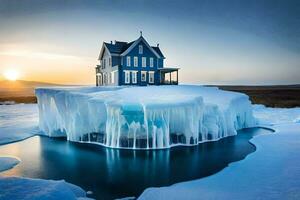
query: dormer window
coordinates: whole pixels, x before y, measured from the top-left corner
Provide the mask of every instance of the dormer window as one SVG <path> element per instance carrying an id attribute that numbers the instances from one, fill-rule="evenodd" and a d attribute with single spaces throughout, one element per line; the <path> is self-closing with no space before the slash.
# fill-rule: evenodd
<path id="1" fill-rule="evenodd" d="M 143 54 L 143 45 L 139 45 L 139 54 Z"/>

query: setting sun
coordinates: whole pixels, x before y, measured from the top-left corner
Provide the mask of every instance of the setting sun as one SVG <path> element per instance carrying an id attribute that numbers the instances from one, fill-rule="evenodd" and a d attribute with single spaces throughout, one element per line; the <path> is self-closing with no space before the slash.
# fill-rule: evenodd
<path id="1" fill-rule="evenodd" d="M 17 70 L 11 69 L 10 70 L 6 70 L 4 73 L 4 77 L 8 80 L 13 81 L 17 80 L 19 77 L 19 72 Z"/>

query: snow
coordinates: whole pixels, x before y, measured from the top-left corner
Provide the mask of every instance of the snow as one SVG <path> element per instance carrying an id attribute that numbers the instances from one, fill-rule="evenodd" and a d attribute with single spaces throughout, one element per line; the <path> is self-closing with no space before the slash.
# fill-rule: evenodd
<path id="1" fill-rule="evenodd" d="M 300 122 L 300 108 L 295 108 L 291 109 L 285 108 L 274 108 L 266 107 L 263 105 L 253 105 L 253 109 L 255 117 L 260 125 L 276 125 L 289 123 L 296 122 L 294 123 Z"/>
<path id="2" fill-rule="evenodd" d="M 257 149 L 254 153 L 249 155 L 246 159 L 231 164 L 226 168 L 220 172 L 211 176 L 201 179 L 175 184 L 167 187 L 155 188 L 149 188 L 144 191 L 139 198 L 140 200 L 153 199 L 187 199 L 191 200 L 196 199 L 272 199 L 300 199 L 300 130 L 300 124 L 298 121 L 300 113 L 300 108 L 287 109 L 267 108 L 263 106 L 254 106 L 254 116 L 258 117 L 258 121 L 264 125 L 270 126 L 276 131 L 275 134 L 265 135 L 260 135 L 250 140 L 255 145 Z"/>
<path id="3" fill-rule="evenodd" d="M 167 148 L 177 145 L 195 145 L 201 142 L 217 140 L 221 138 L 237 134 L 237 130 L 255 125 L 251 104 L 247 95 L 220 90 L 214 87 L 207 87 L 188 85 L 182 85 L 178 86 L 160 86 L 138 87 L 85 87 L 53 88 L 40 88 L 36 89 L 36 94 L 38 99 L 39 113 L 39 127 L 46 135 L 55 137 L 62 136 L 66 136 L 68 140 L 83 142 L 92 142 L 110 147 L 120 148 L 145 149 Z"/>
<path id="4" fill-rule="evenodd" d="M 0 105 L 0 144 L 4 144 L 24 139 L 39 133 L 38 122 L 38 108 L 36 104 L 16 104 L 14 105 Z"/>
<path id="5" fill-rule="evenodd" d="M 145 108 L 150 108 L 149 122 L 151 115 L 155 120 L 160 111 L 162 116 L 167 112 L 183 113 L 190 117 L 196 107 L 202 114 L 202 123 L 199 123 L 199 129 L 203 132 L 214 134 L 224 131 L 224 135 L 220 134 L 216 138 L 224 136 L 226 131 L 232 129 L 236 130 L 244 126 L 249 126 L 254 123 L 247 96 L 241 94 L 221 91 L 216 88 L 206 88 L 197 86 L 180 86 L 178 91 L 173 91 L 172 87 L 161 90 L 151 86 L 151 94 L 146 91 L 141 95 L 136 94 L 135 88 L 117 88 L 101 87 L 41 89 L 37 90 L 39 94 L 40 111 L 43 121 L 39 124 L 48 130 L 45 134 L 52 136 L 66 136 L 66 130 L 72 130 L 74 135 L 79 134 L 72 128 L 81 128 L 80 132 L 106 130 L 106 116 L 100 110 L 109 107 L 114 107 L 109 111 L 112 119 L 115 113 L 113 108 L 123 109 L 130 113 L 136 112 L 137 104 Z M 261 105 L 253 105 L 253 115 L 257 119 L 258 125 L 270 127 L 275 130 L 275 134 L 263 135 L 254 138 L 250 141 L 257 147 L 256 151 L 245 159 L 231 164 L 221 172 L 205 178 L 176 184 L 166 187 L 146 189 L 138 199 L 300 199 L 300 108 L 287 109 L 273 108 L 267 108 Z M 0 199 L 86 199 L 84 191 L 80 188 L 62 181 L 43 180 L 18 177 L 0 177 Z M 38 105 L 22 104 L 14 105 L 0 105 L 0 144 L 22 139 L 38 133 Z M 11 167 L 18 162 L 16 158 L 8 158 L 0 157 L 0 170 Z M 60 123 L 55 117 L 62 117 L 67 116 L 73 117 Z M 50 115 L 46 121 L 45 109 L 49 109 Z M 242 117 L 244 112 L 244 119 L 234 120 L 234 118 Z M 93 113 L 92 118 L 83 118 Z M 99 119 L 105 122 L 101 124 L 97 123 Z M 164 110 L 162 104 L 170 110 Z M 70 120 L 74 120 L 73 124 L 69 124 Z M 129 100 L 135 104 L 128 104 Z M 250 122 L 247 125 L 241 122 Z M 53 129 L 51 129 L 51 125 L 55 125 Z M 85 130 L 84 124 L 88 125 Z M 161 97 L 162 101 L 157 102 Z M 58 108 L 56 111 L 51 108 Z M 194 115 L 191 119 L 197 118 Z"/>
<path id="6" fill-rule="evenodd" d="M 3 171 L 7 170 L 12 168 L 20 162 L 19 159 L 12 157 L 2 156 L 4 157 L 0 157 L 0 172 Z"/>
<path id="7" fill-rule="evenodd" d="M 75 199 L 88 200 L 85 191 L 79 187 L 72 184 L 68 183 L 63 180 L 57 181 L 52 180 L 34 179 L 18 177 L 0 177 L 0 186 L 1 190 L 0 197 L 1 200 L 10 200 L 14 199 L 31 200 L 57 200 L 66 199 L 71 200 Z"/>

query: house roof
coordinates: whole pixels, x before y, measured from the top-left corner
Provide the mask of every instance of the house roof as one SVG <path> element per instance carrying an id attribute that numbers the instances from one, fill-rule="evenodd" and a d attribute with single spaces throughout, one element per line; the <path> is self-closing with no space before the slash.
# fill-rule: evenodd
<path id="1" fill-rule="evenodd" d="M 138 39 L 128 43 L 129 42 L 119 41 L 115 41 L 115 43 L 109 43 L 105 42 L 102 44 L 104 44 L 102 48 L 99 56 L 99 60 L 100 60 L 104 51 L 105 46 L 106 48 L 110 54 L 115 54 L 122 55 L 120 54 L 126 55 L 139 41 L 143 40 L 148 47 L 152 50 L 154 54 L 158 56 L 158 57 L 165 58 L 162 53 L 159 47 L 151 47 L 142 36 L 138 38 Z"/>
<path id="2" fill-rule="evenodd" d="M 159 47 L 154 47 L 153 45 L 152 48 L 161 56 L 159 57 L 165 58 L 161 51 Z"/>
<path id="3" fill-rule="evenodd" d="M 120 54 L 127 50 L 132 44 L 134 42 L 126 43 L 128 42 L 116 41 L 115 44 L 108 43 L 104 42 L 104 43 L 108 49 L 110 53 L 113 53 Z"/>

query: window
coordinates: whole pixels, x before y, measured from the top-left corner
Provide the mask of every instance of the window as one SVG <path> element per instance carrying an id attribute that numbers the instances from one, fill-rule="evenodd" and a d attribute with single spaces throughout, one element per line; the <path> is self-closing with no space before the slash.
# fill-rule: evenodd
<path id="1" fill-rule="evenodd" d="M 103 59 L 102 64 L 103 64 L 102 68 L 105 69 L 106 65 L 106 59 Z"/>
<path id="2" fill-rule="evenodd" d="M 131 65 L 131 61 L 130 56 L 127 56 L 127 66 L 130 67 Z"/>
<path id="3" fill-rule="evenodd" d="M 104 78 L 103 76 L 104 80 L 103 81 L 103 85 L 107 85 L 107 75 L 108 74 L 104 73 Z"/>
<path id="4" fill-rule="evenodd" d="M 109 66 L 112 66 L 112 62 L 110 61 L 112 61 L 110 57 L 109 60 Z"/>
<path id="5" fill-rule="evenodd" d="M 149 83 L 154 83 L 154 72 L 149 72 Z"/>
<path id="6" fill-rule="evenodd" d="M 153 67 L 153 58 L 151 56 L 150 61 L 150 67 Z"/>
<path id="7" fill-rule="evenodd" d="M 146 57 L 142 57 L 142 67 L 146 67 Z"/>
<path id="8" fill-rule="evenodd" d="M 135 56 L 134 59 L 134 67 L 137 67 L 138 65 L 138 57 Z"/>
<path id="9" fill-rule="evenodd" d="M 137 71 L 132 71 L 132 83 L 136 84 L 137 82 Z"/>
<path id="10" fill-rule="evenodd" d="M 99 86 L 103 85 L 102 80 L 102 74 L 98 74 L 96 75 L 97 79 L 96 82 L 97 80 L 96 84 L 97 82 L 97 86 Z"/>
<path id="11" fill-rule="evenodd" d="M 125 71 L 125 83 L 130 83 L 130 71 Z"/>
<path id="12" fill-rule="evenodd" d="M 147 77 L 147 72 L 146 71 L 142 71 L 141 74 L 141 81 L 145 82 Z"/>
<path id="13" fill-rule="evenodd" d="M 143 45 L 139 45 L 139 54 L 143 54 Z"/>

